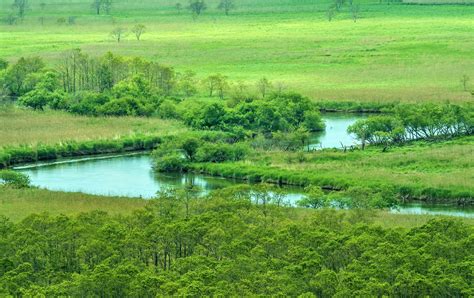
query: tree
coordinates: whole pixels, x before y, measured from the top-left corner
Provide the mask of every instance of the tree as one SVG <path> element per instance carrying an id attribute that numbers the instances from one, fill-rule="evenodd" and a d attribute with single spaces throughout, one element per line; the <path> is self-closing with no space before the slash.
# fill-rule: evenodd
<path id="1" fill-rule="evenodd" d="M 111 32 L 111 36 L 119 43 L 125 35 L 126 31 L 126 29 L 122 27 L 117 27 Z"/>
<path id="2" fill-rule="evenodd" d="M 207 77 L 203 82 L 209 91 L 209 96 L 212 97 L 214 93 L 214 91 L 223 91 L 224 88 L 227 83 L 226 80 L 228 78 L 220 74 L 215 74 Z"/>
<path id="3" fill-rule="evenodd" d="M 25 13 L 28 8 L 28 0 L 14 0 L 13 7 L 17 10 L 17 14 L 20 19 L 21 19 L 24 17 Z"/>
<path id="4" fill-rule="evenodd" d="M 463 87 L 463 90 L 466 91 L 468 90 L 468 83 L 470 79 L 466 74 L 464 74 L 461 79 L 461 83 Z"/>
<path id="5" fill-rule="evenodd" d="M 190 0 L 190 4 L 189 4 L 188 8 L 191 12 L 193 16 L 193 18 L 196 18 L 202 14 L 207 8 L 207 7 L 204 0 Z"/>
<path id="6" fill-rule="evenodd" d="M 268 91 L 272 86 L 271 82 L 265 77 L 262 77 L 257 83 L 257 88 L 264 99 L 268 92 Z"/>
<path id="7" fill-rule="evenodd" d="M 145 32 L 146 26 L 142 24 L 136 24 L 132 29 L 132 31 L 135 35 L 137 40 L 139 41 L 141 37 L 141 35 Z"/>
<path id="8" fill-rule="evenodd" d="M 97 15 L 100 15 L 100 11 L 102 7 L 102 0 L 93 0 L 92 6 L 95 10 Z"/>
<path id="9" fill-rule="evenodd" d="M 32 89 L 28 82 L 28 77 L 33 74 L 39 71 L 45 67 L 45 65 L 42 59 L 38 57 L 25 58 L 21 57 L 16 63 L 11 65 L 6 69 L 3 79 L 4 87 L 11 96 L 16 97 L 20 96 L 24 94 Z"/>
<path id="10" fill-rule="evenodd" d="M 354 22 L 355 23 L 359 17 L 359 5 L 351 5 L 351 10 L 352 18 Z"/>
<path id="11" fill-rule="evenodd" d="M 183 92 L 186 97 L 192 96 L 192 95 L 196 94 L 197 90 L 196 85 L 197 84 L 196 75 L 193 71 L 186 71 L 185 73 L 180 75 L 179 77 L 179 81 L 178 85 L 179 89 Z"/>
<path id="12" fill-rule="evenodd" d="M 225 15 L 229 15 L 230 10 L 234 9 L 235 8 L 234 1 L 232 0 L 221 0 L 218 6 L 218 9 L 223 10 L 225 13 Z"/>
<path id="13" fill-rule="evenodd" d="M 112 0 L 101 0 L 102 4 L 102 6 L 104 9 L 106 13 L 106 14 L 110 14 L 110 12 L 112 5 Z"/>
<path id="14" fill-rule="evenodd" d="M 335 14 L 335 10 L 334 7 L 330 6 L 327 10 L 326 14 L 327 12 L 327 15 L 328 21 L 331 22 Z"/>
<path id="15" fill-rule="evenodd" d="M 181 12 L 182 8 L 182 4 L 178 2 L 178 3 L 175 4 L 175 8 L 177 9 L 179 15 Z"/>
<path id="16" fill-rule="evenodd" d="M 6 69 L 7 68 L 9 63 L 8 62 L 8 61 L 2 58 L 0 58 L 0 70 Z"/>

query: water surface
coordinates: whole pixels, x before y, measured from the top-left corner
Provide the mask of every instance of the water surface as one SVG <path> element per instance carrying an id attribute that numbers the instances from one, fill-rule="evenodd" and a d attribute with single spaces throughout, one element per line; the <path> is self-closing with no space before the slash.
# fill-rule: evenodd
<path id="1" fill-rule="evenodd" d="M 17 170 L 26 174 L 30 177 L 32 185 L 51 190 L 71 192 L 81 192 L 89 194 L 149 198 L 154 198 L 157 192 L 166 188 L 181 188 L 190 183 L 200 186 L 204 194 L 214 190 L 244 183 L 230 179 L 220 178 L 196 174 L 171 173 L 167 174 L 155 173 L 152 168 L 152 161 L 150 155 L 129 155 L 95 159 L 88 158 L 41 165 L 17 168 Z M 391 210 L 395 213 L 414 214 L 437 214 L 467 217 L 474 217 L 474 208 L 462 208 L 453 206 L 433 205 L 419 203 L 403 205 L 397 210 Z M 303 189 L 299 187 L 283 187 L 283 201 L 292 206 L 303 197 Z"/>
<path id="2" fill-rule="evenodd" d="M 354 135 L 347 133 L 347 128 L 358 120 L 367 118 L 368 114 L 353 113 L 355 114 L 343 113 L 324 113 L 322 117 L 326 125 L 325 131 L 313 134 L 310 143 L 309 149 L 312 150 L 324 148 L 340 148 L 344 146 L 348 147 L 352 145 L 356 145 L 357 143 Z"/>

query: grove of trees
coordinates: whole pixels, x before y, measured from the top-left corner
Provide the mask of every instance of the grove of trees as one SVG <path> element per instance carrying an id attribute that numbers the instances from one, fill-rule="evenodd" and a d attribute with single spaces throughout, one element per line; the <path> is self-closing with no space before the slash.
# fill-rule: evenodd
<path id="1" fill-rule="evenodd" d="M 271 197 L 265 192 L 251 192 L 246 186 L 226 189 L 198 199 L 192 185 L 181 191 L 168 190 L 161 193 L 142 210 L 128 216 L 110 216 L 102 212 L 94 212 L 72 217 L 64 216 L 32 215 L 15 224 L 0 216 L 0 296 L 143 297 L 168 296 L 288 296 L 319 297 L 380 296 L 413 297 L 469 297 L 474 295 L 474 278 L 472 270 L 472 257 L 474 233 L 473 227 L 451 219 L 438 219 L 410 229 L 394 228 L 382 228 L 374 223 L 370 212 L 359 210 L 344 212 L 321 210 L 298 216 L 299 210 L 280 206 L 277 197 Z"/>

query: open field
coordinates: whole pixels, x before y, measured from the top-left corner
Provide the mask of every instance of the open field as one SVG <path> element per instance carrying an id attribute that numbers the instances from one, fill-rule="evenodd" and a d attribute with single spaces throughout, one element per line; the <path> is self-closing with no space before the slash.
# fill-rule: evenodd
<path id="1" fill-rule="evenodd" d="M 473 81 L 465 92 L 459 81 L 464 74 L 474 79 L 474 6 L 458 5 L 426 5 L 378 4 L 378 0 L 357 2 L 360 6 L 360 19 L 354 24 L 348 6 L 343 7 L 330 23 L 326 18 L 327 2 L 276 0 L 257 1 L 245 0 L 239 1 L 237 9 L 227 17 L 215 8 L 218 0 L 207 1 L 209 9 L 194 22 L 186 8 L 179 12 L 175 7 L 176 1 L 129 1 L 115 0 L 110 15 L 95 16 L 89 1 L 48 1 L 43 11 L 36 0 L 31 2 L 23 22 L 12 26 L 0 25 L 0 55 L 12 61 L 21 56 L 40 55 L 52 63 L 60 63 L 63 51 L 79 47 L 89 54 L 100 55 L 110 50 L 120 54 L 145 57 L 176 67 L 177 71 L 194 70 L 200 78 L 215 73 L 225 74 L 234 82 L 240 80 L 252 86 L 263 76 L 319 100 L 400 101 L 440 101 L 465 102 L 472 101 Z M 131 31 L 119 45 L 109 35 L 116 26 L 131 29 L 135 23 L 144 23 L 147 28 L 140 41 L 136 41 Z M 57 18 L 77 16 L 76 25 L 57 25 Z M 0 18 L 8 14 L 10 2 L 3 0 L 1 6 Z M 42 15 L 45 19 L 43 27 L 38 20 Z M 183 8 L 188 4 L 183 0 Z"/>
<path id="2" fill-rule="evenodd" d="M 157 118 L 121 117 L 90 117 L 76 116 L 63 112 L 52 111 L 38 112 L 12 107 L 6 108 L 0 108 L 0 147 L 4 146 L 35 145 L 39 143 L 44 144 L 54 144 L 64 141 L 79 141 L 103 139 L 109 139 L 131 135 L 140 134 L 162 136 L 176 134 L 183 132 L 187 130 L 183 125 L 175 121 L 162 120 Z"/>
<path id="3" fill-rule="evenodd" d="M 125 198 L 117 197 L 106 197 L 77 193 L 54 192 L 40 189 L 16 189 L 0 188 L 0 215 L 5 216 L 13 221 L 18 221 L 26 217 L 31 214 L 48 213 L 52 215 L 57 215 L 61 214 L 68 215 L 76 215 L 83 212 L 88 212 L 97 210 L 104 211 L 112 215 L 118 215 L 116 214 L 126 215 L 130 214 L 135 210 L 141 209 L 146 205 L 146 201 L 142 199 Z"/>

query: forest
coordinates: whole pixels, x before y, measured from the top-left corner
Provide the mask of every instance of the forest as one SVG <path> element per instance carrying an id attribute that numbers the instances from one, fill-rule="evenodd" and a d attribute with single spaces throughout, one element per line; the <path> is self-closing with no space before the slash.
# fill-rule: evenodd
<path id="1" fill-rule="evenodd" d="M 316 297 L 378 296 L 424 296 L 443 297 L 452 296 L 467 297 L 473 295 L 472 257 L 474 228 L 459 221 L 444 219 L 432 220 L 423 225 L 409 229 L 382 228 L 371 223 L 370 211 L 357 210 L 347 213 L 328 210 L 308 214 L 262 202 L 266 200 L 264 193 L 251 198 L 247 188 L 226 190 L 203 199 L 192 198 L 192 189 L 188 188 L 184 193 L 163 192 L 143 209 L 129 216 L 109 216 L 102 212 L 87 213 L 75 217 L 63 216 L 33 215 L 16 224 L 2 217 L 0 226 L 2 231 L 0 293 L 4 295 L 19 295 L 119 297 L 149 297 L 173 295 L 199 296 L 218 295 L 274 295 Z"/>
<path id="2" fill-rule="evenodd" d="M 179 296 L 405 297 L 474 297 L 474 83 L 474 44 L 472 38 L 473 0 L 139 0 L 0 0 L 0 297 L 146 297 Z"/>

